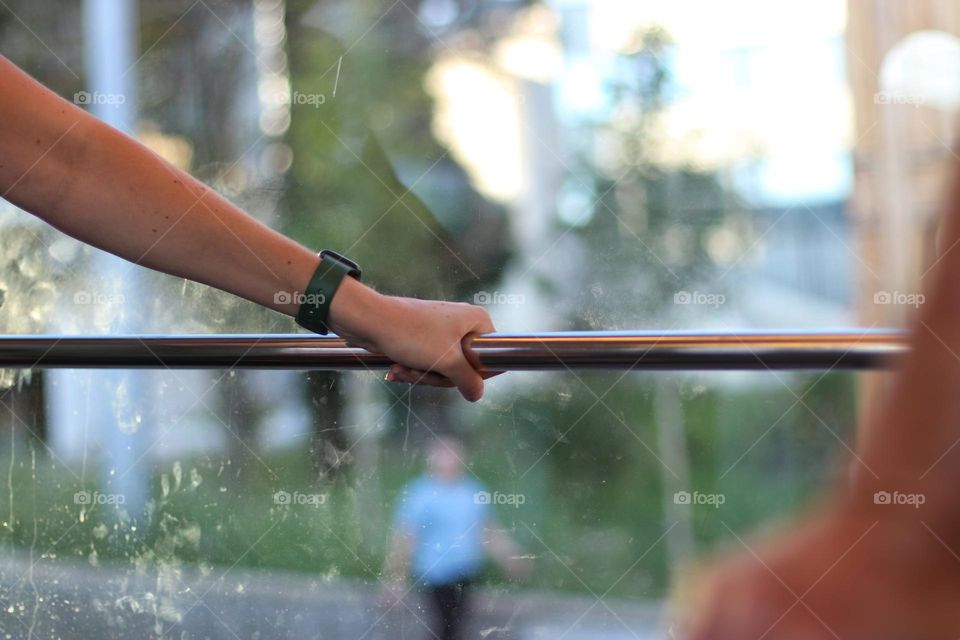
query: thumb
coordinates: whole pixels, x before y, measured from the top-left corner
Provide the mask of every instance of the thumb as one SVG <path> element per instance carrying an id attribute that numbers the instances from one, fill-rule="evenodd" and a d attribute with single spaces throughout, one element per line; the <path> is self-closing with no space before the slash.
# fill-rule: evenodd
<path id="1" fill-rule="evenodd" d="M 462 352 L 456 362 L 450 370 L 444 373 L 458 388 L 463 397 L 470 402 L 476 402 L 483 396 L 483 378 L 470 363 Z"/>

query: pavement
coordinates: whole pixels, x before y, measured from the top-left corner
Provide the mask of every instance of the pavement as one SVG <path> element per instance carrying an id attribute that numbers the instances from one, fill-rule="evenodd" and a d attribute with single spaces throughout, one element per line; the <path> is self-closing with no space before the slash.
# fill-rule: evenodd
<path id="1" fill-rule="evenodd" d="M 30 557 L 28 551 L 7 549 L 0 552 L 0 638 L 21 639 L 165 638 L 218 640 L 331 639 L 343 640 L 432 639 L 433 614 L 417 592 L 410 592 L 403 602 L 390 608 L 381 597 L 379 584 L 333 575 L 323 576 L 236 567 L 181 565 L 141 558 L 126 566 L 52 557 Z M 662 625 L 662 603 L 503 588 L 477 587 L 470 611 L 465 638 L 488 640 L 658 640 L 668 637 Z"/>

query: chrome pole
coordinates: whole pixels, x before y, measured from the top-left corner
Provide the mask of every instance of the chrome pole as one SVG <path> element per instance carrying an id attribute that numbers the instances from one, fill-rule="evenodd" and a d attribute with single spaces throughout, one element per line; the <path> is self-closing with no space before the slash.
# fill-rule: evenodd
<path id="1" fill-rule="evenodd" d="M 469 347 L 485 367 L 494 371 L 521 370 L 611 369 L 662 370 L 867 369 L 887 367 L 907 349 L 905 334 L 892 332 L 854 331 L 819 333 L 747 332 L 733 333 L 588 331 L 547 333 L 489 334 L 474 338 Z M 343 339 L 302 334 L 204 334 L 199 335 L 37 336 L 0 336 L 0 368 L 150 368 L 221 369 L 382 370 L 391 363 L 386 357 L 348 346 Z"/>

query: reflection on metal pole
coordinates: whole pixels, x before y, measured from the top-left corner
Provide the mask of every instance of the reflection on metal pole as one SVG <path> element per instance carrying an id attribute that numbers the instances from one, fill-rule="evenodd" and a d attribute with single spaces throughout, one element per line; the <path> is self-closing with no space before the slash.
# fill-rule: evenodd
<path id="1" fill-rule="evenodd" d="M 773 332 L 707 333 L 608 332 L 599 331 L 528 334 L 489 334 L 476 337 L 468 346 L 486 368 L 493 371 L 522 370 L 605 369 L 668 370 L 865 369 L 890 367 L 908 348 L 905 334 L 890 332 L 779 333 Z M 127 368 L 357 370 L 382 370 L 391 363 L 387 357 L 350 346 L 342 339 L 299 334 L 235 334 L 231 335 L 102 336 L 0 336 L 0 367 L 37 368 Z"/>

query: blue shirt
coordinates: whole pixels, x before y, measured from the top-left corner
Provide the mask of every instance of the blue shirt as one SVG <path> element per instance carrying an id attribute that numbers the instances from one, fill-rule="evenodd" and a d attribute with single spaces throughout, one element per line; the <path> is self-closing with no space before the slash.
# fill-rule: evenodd
<path id="1" fill-rule="evenodd" d="M 484 499 L 482 486 L 471 479 L 462 477 L 451 482 L 445 482 L 431 476 L 423 476 L 409 483 L 402 492 L 396 508 L 395 527 L 413 538 L 411 569 L 414 577 L 429 585 L 446 584 L 474 576 L 482 567 L 485 555 L 483 547 L 484 529 L 490 516 L 488 500 Z"/>

